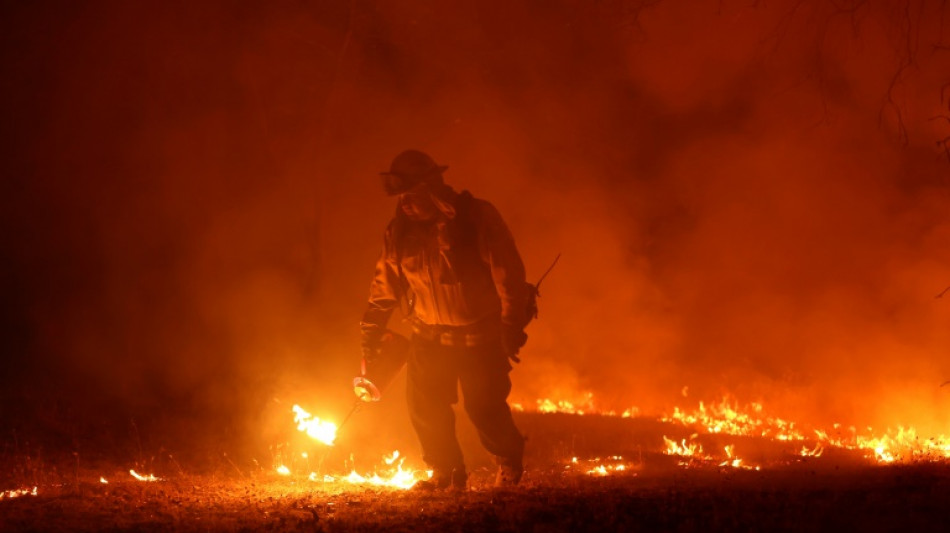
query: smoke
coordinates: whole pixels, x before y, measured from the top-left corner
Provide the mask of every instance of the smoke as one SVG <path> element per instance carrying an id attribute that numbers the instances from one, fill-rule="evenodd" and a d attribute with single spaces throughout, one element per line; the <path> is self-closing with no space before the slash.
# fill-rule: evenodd
<path id="1" fill-rule="evenodd" d="M 846 9 L 822 2 L 672 2 L 442 3 L 421 1 L 394 4 L 358 1 L 338 6 L 135 3 L 6 8 L 3 138 L 10 150 L 4 194 L 4 276 L 11 302 L 5 314 L 9 376 L 28 390 L 66 390 L 125 412 L 154 410 L 186 416 L 222 415 L 244 432 L 299 401 L 317 416 L 341 418 L 350 404 L 349 381 L 358 361 L 357 329 L 382 231 L 394 208 L 375 178 L 403 148 L 421 148 L 448 167 L 447 182 L 493 202 L 506 218 L 534 279 L 561 253 L 563 258 L 541 287 L 541 311 L 514 377 L 513 399 L 529 404 L 538 397 L 592 398 L 600 406 L 658 412 L 684 402 L 729 394 L 817 422 L 914 425 L 945 432 L 950 312 L 947 300 L 933 297 L 950 283 L 947 135 L 949 64 L 942 2 L 859 2 Z M 391 406 L 378 417 L 382 428 L 407 428 L 401 410 Z"/>

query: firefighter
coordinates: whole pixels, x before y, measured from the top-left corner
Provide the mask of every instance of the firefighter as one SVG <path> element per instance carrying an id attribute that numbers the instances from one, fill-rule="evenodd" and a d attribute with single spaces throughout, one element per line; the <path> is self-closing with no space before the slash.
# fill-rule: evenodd
<path id="1" fill-rule="evenodd" d="M 378 348 L 393 310 L 404 304 L 412 330 L 410 355 L 407 365 L 407 399 L 410 418 L 423 450 L 423 458 L 433 472 L 431 479 L 416 485 L 423 490 L 466 489 L 467 475 L 456 433 L 453 406 L 457 401 L 460 387 L 465 411 L 476 428 L 482 445 L 494 458 L 498 467 L 495 486 L 514 486 L 522 479 L 524 439 L 514 423 L 507 400 L 511 387 L 509 372 L 527 338 L 524 329 L 530 319 L 530 285 L 526 284 L 524 265 L 508 228 L 493 204 L 464 192 L 457 192 L 442 181 L 446 168 L 421 151 L 407 150 L 394 157 L 389 170 L 381 173 L 386 194 L 397 197 L 396 213 L 384 233 L 384 246 L 371 284 L 369 304 L 361 322 L 363 355 L 369 359 Z"/>

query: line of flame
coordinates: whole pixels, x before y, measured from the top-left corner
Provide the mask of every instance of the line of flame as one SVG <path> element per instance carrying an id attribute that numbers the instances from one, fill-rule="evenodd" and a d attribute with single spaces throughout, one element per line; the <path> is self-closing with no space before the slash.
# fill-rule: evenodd
<path id="1" fill-rule="evenodd" d="M 0 492 L 0 500 L 5 499 L 11 499 L 29 495 L 34 496 L 38 495 L 38 487 L 35 486 L 31 489 L 27 488 L 21 489 L 16 489 L 4 491 Z"/>
<path id="2" fill-rule="evenodd" d="M 130 474 L 137 480 L 145 482 L 149 482 L 162 481 L 162 478 L 159 478 L 151 474 L 142 475 L 138 473 L 133 469 L 130 469 Z"/>
<path id="3" fill-rule="evenodd" d="M 765 416 L 762 403 L 753 402 L 742 408 L 727 396 L 719 403 L 708 404 L 700 401 L 698 409 L 688 412 L 675 406 L 672 414 L 660 417 L 661 421 L 699 429 L 704 433 L 768 438 L 779 441 L 804 443 L 799 456 L 820 457 L 828 447 L 860 451 L 879 464 L 925 461 L 933 462 L 950 461 L 950 438 L 942 435 L 927 439 L 921 439 L 914 428 L 899 427 L 897 431 L 889 430 L 882 435 L 875 436 L 869 427 L 866 434 L 860 434 L 853 426 L 846 436 L 831 437 L 827 431 L 802 429 L 797 423 L 780 418 Z M 595 409 L 592 393 L 587 393 L 580 402 L 544 398 L 536 401 L 536 412 L 627 417 L 638 416 L 639 410 L 633 406 L 621 413 Z M 692 453 L 684 441 L 673 446 L 667 443 L 667 454 L 709 460 L 699 449 Z M 744 465 L 741 459 L 729 455 L 729 460 L 722 465 Z M 521 404 L 512 404 L 512 410 L 525 411 Z M 840 431 L 840 425 L 834 424 L 835 429 Z"/>

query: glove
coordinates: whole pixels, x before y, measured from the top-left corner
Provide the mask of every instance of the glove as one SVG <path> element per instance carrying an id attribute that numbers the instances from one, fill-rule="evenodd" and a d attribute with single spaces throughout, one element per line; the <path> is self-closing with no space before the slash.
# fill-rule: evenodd
<path id="1" fill-rule="evenodd" d="M 503 351 L 513 362 L 520 363 L 520 359 L 516 356 L 527 340 L 527 335 L 523 329 L 508 325 L 503 324 L 501 334 L 501 343 Z"/>
<path id="2" fill-rule="evenodd" d="M 370 361 L 374 359 L 378 356 L 380 348 L 382 344 L 382 338 L 385 332 L 382 328 L 370 328 L 362 330 L 361 341 L 361 349 L 363 358 Z"/>

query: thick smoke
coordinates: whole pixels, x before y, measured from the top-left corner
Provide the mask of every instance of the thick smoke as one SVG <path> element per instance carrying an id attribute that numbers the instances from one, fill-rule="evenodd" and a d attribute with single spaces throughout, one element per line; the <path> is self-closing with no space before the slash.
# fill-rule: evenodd
<path id="1" fill-rule="evenodd" d="M 375 177 L 402 148 L 421 148 L 449 167 L 446 180 L 497 204 L 520 245 L 531 278 L 539 276 L 559 252 L 562 260 L 542 286 L 541 313 L 515 373 L 513 399 L 529 404 L 539 397 L 582 399 L 588 392 L 602 408 L 640 407 L 647 414 L 728 393 L 809 421 L 921 426 L 929 431 L 946 432 L 950 371 L 950 298 L 933 298 L 950 283 L 950 166 L 945 143 L 950 131 L 950 63 L 943 1 L 857 2 L 847 8 L 824 2 L 565 2 L 353 2 L 339 5 L 127 2 L 6 7 L 3 137 L 9 151 L 3 201 L 8 375 L 32 401 L 55 389 L 127 413 L 157 410 L 170 416 L 222 416 L 245 432 L 295 400 L 319 407 L 318 415 L 340 418 L 350 403 L 348 382 L 358 362 L 357 326 L 384 227 L 394 208 Z M 405 431 L 398 390 L 384 417 Z"/>

